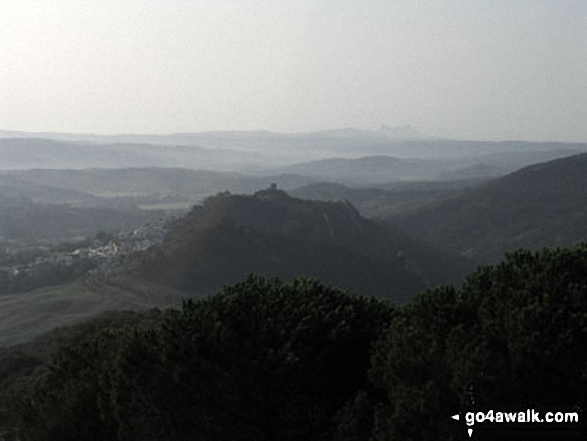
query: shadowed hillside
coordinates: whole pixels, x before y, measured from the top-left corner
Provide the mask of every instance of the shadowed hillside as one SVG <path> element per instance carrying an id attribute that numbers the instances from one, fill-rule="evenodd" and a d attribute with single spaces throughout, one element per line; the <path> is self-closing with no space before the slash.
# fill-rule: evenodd
<path id="1" fill-rule="evenodd" d="M 466 188 L 478 185 L 484 180 L 474 179 L 456 181 L 426 181 L 400 182 L 394 185 L 390 183 L 386 184 L 386 188 L 355 188 L 331 182 L 322 182 L 305 185 L 290 192 L 293 196 L 306 199 L 333 201 L 343 201 L 347 200 L 353 204 L 362 215 L 368 218 L 379 218 L 384 219 L 393 215 L 402 214 L 416 210 L 431 203 L 458 196 Z"/>
<path id="2" fill-rule="evenodd" d="M 223 285 L 237 281 L 251 273 L 275 276 L 288 280 L 301 275 L 314 276 L 330 284 L 338 285 L 362 293 L 390 297 L 396 300 L 405 300 L 424 287 L 441 282 L 458 282 L 466 270 L 457 258 L 438 252 L 394 229 L 365 219 L 348 203 L 331 203 L 294 199 L 281 190 L 271 189 L 258 192 L 253 196 L 236 196 L 225 193 L 206 199 L 203 205 L 196 207 L 173 226 L 163 247 L 155 248 L 139 262 L 134 262 L 141 277 L 181 289 L 207 294 L 215 291 Z"/>
<path id="3" fill-rule="evenodd" d="M 429 205 L 409 214 L 392 217 L 391 221 L 415 236 L 427 241 L 442 249 L 469 257 L 480 262 L 497 261 L 505 251 L 522 247 L 536 249 L 545 246 L 571 245 L 587 237 L 587 153 L 527 167 L 511 174 L 464 192 L 456 198 Z"/>
<path id="4" fill-rule="evenodd" d="M 28 198 L 13 196 L 5 196 L 0 194 L 0 238 L 28 241 L 43 240 L 70 240 L 77 237 L 94 236 L 99 230 L 115 231 L 141 224 L 154 219 L 161 217 L 163 213 L 159 211 L 146 212 L 131 208 L 124 210 L 106 207 L 78 207 L 67 204 L 43 204 L 34 202 Z"/>

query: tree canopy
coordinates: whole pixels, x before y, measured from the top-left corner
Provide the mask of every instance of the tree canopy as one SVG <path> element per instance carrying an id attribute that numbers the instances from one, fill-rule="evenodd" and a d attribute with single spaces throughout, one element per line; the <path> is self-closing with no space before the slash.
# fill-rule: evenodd
<path id="1" fill-rule="evenodd" d="M 203 300 L 185 302 L 182 309 L 156 327 L 137 327 L 114 331 L 106 330 L 80 345 L 64 348 L 55 356 L 48 374 L 42 378 L 30 396 L 23 400 L 20 407 L 21 435 L 24 440 L 80 439 L 169 440 L 199 439 L 264 440 L 323 439 L 332 432 L 333 422 L 340 408 L 361 389 L 369 389 L 368 370 L 371 344 L 392 318 L 395 309 L 385 301 L 351 295 L 324 286 L 313 280 L 299 279 L 285 286 L 275 279 L 251 277 L 246 281 L 226 288 L 220 293 Z"/>
<path id="2" fill-rule="evenodd" d="M 253 276 L 203 300 L 184 302 L 182 309 L 167 313 L 159 322 L 105 330 L 78 344 L 63 347 L 54 357 L 52 363 L 15 410 L 15 423 L 23 440 L 194 440 L 320 440 L 357 441 L 462 439 L 464 431 L 449 418 L 464 407 L 477 410 L 550 409 L 561 405 L 584 408 L 587 388 L 587 244 L 572 248 L 512 252 L 501 264 L 478 268 L 459 289 L 449 285 L 421 292 L 411 303 L 397 307 L 384 300 L 353 295 L 304 278 L 289 283 Z M 577 434 L 585 436 L 584 425 L 579 425 Z M 511 429 L 503 439 L 516 435 Z M 500 439 L 496 431 L 488 439 Z M 524 431 L 521 439 L 531 439 Z"/>

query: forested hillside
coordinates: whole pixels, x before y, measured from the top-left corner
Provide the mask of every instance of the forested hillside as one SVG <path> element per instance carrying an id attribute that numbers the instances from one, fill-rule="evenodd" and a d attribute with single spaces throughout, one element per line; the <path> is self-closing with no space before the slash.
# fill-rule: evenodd
<path id="1" fill-rule="evenodd" d="M 545 246 L 558 246 L 571 245 L 587 238 L 587 153 L 527 167 L 511 174 L 468 190 L 457 197 L 429 205 L 404 215 L 391 216 L 389 220 L 414 235 L 442 249 L 470 258 L 476 262 L 494 262 L 500 259 L 506 251 L 522 247 L 536 249 Z"/>
<path id="2" fill-rule="evenodd" d="M 287 281 L 302 275 L 318 277 L 322 281 L 361 293 L 382 296 L 404 302 L 423 288 L 442 282 L 457 282 L 466 275 L 467 267 L 462 259 L 437 251 L 393 228 L 364 218 L 349 203 L 332 203 L 295 199 L 278 189 L 268 189 L 251 196 L 221 194 L 207 199 L 172 226 L 165 242 L 122 269 L 126 271 L 133 268 L 137 277 L 176 288 L 206 294 L 214 293 L 223 285 L 241 280 L 251 273 L 280 277 Z"/>
<path id="3" fill-rule="evenodd" d="M 1 374 L 21 384 L 17 398 L 4 395 L 12 430 L 23 440 L 246 440 L 465 440 L 467 427 L 449 418 L 460 411 L 547 409 L 574 408 L 582 420 L 587 397 L 586 365 L 587 326 L 587 243 L 573 248 L 515 252 L 499 265 L 480 268 L 469 277 L 461 289 L 446 286 L 427 290 L 405 305 L 397 307 L 385 300 L 356 296 L 304 279 L 288 284 L 253 276 L 203 300 L 185 302 L 182 309 L 151 319 L 105 329 L 61 348 L 53 357 L 50 365 L 30 377 L 31 372 Z M 531 439 L 539 433 L 550 439 L 585 439 L 585 424 L 476 424 L 473 435 L 479 439 Z M 36 364 L 25 358 L 22 365 Z"/>

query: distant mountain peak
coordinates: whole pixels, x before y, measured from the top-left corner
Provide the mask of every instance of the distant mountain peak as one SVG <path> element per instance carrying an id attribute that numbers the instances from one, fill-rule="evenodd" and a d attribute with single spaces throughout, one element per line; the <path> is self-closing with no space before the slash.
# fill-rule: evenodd
<path id="1" fill-rule="evenodd" d="M 407 138 L 413 139 L 414 138 L 426 138 L 426 136 L 420 132 L 412 125 L 408 124 L 392 127 L 386 124 L 382 124 L 377 131 L 379 134 L 383 134 L 387 137 L 398 138 L 402 139 Z"/>

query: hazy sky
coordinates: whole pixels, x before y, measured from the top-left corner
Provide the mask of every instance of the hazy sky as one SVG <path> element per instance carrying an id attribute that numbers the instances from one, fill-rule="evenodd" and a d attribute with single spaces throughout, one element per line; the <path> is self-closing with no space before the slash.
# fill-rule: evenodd
<path id="1" fill-rule="evenodd" d="M 216 130 L 242 130 L 305 131 L 347 127 L 375 129 L 382 124 L 393 126 L 411 124 L 428 135 L 493 140 L 509 139 L 587 141 L 587 5 L 586 1 L 492 0 L 483 1 L 387 0 L 122 0 L 0 0 L 0 130 L 112 133 L 161 133 Z"/>

